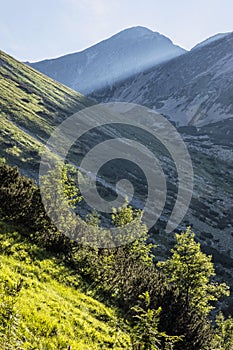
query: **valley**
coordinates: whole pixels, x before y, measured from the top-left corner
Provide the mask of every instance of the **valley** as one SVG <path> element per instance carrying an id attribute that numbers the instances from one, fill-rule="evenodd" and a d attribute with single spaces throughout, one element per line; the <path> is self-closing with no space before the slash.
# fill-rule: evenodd
<path id="1" fill-rule="evenodd" d="M 204 41 L 188 51 L 174 44 L 167 37 L 143 27 L 139 26 L 126 29 L 107 39 L 81 52 L 33 63 L 22 63 L 0 50 L 0 87 L 1 91 L 0 110 L 0 170 L 10 178 L 9 184 L 5 184 L 3 174 L 0 195 L 3 205 L 0 211 L 0 247 L 2 279 L 16 281 L 19 275 L 23 276 L 26 286 L 17 304 L 23 309 L 19 328 L 25 349 L 36 349 L 36 329 L 40 329 L 39 341 L 47 348 L 53 350 L 67 348 L 69 340 L 74 349 L 131 348 L 134 340 L 135 324 L 132 308 L 142 305 L 148 314 L 151 308 L 138 299 L 146 298 L 147 286 L 151 294 L 152 312 L 157 312 L 162 304 L 165 310 L 161 314 L 161 329 L 156 322 L 153 326 L 163 349 L 198 350 L 193 347 L 195 336 L 208 328 L 211 341 L 215 339 L 212 322 L 218 310 L 222 310 L 225 315 L 232 315 L 233 296 L 222 299 L 215 304 L 206 296 L 206 309 L 213 304 L 216 309 L 210 316 L 200 311 L 200 304 L 188 304 L 182 293 L 182 285 L 173 284 L 174 278 L 165 269 L 165 275 L 161 277 L 159 266 L 169 259 L 179 246 L 179 238 L 182 234 L 193 243 L 194 237 L 187 227 L 194 229 L 197 257 L 201 256 L 199 249 L 205 254 L 212 256 L 216 272 L 216 277 L 210 267 L 206 267 L 206 284 L 210 283 L 210 291 L 216 283 L 226 282 L 233 291 L 233 42 L 233 33 L 219 34 Z M 69 164 L 78 170 L 87 183 L 94 179 L 99 195 L 110 204 L 118 195 L 125 200 L 128 194 L 123 187 L 116 187 L 119 181 L 126 178 L 133 187 L 134 192 L 128 206 L 112 209 L 112 213 L 102 214 L 98 201 L 92 208 L 83 199 L 77 203 L 74 212 L 90 226 L 90 233 L 94 238 L 99 232 L 98 225 L 107 232 L 119 220 L 136 220 L 136 229 L 142 230 L 143 238 L 123 247 L 87 246 L 60 233 L 46 214 L 39 195 L 39 171 L 44 152 L 48 153 L 51 159 Z M 107 123 L 114 115 L 115 111 L 107 108 L 106 103 L 114 104 L 125 103 L 126 109 L 117 111 L 123 121 L 127 119 L 128 114 L 150 130 L 159 130 L 152 116 L 158 113 L 175 127 L 185 144 L 190 155 L 194 172 L 192 198 L 186 214 L 174 232 L 166 233 L 166 226 L 176 204 L 180 182 L 176 161 L 163 143 L 146 130 L 122 123 L 116 118 L 113 123 Z M 135 213 L 144 209 L 149 189 L 145 172 L 130 159 L 129 142 L 138 142 L 156 157 L 164 174 L 167 191 L 165 205 L 157 222 L 148 232 Z M 61 124 L 77 112 L 100 105 L 103 111 L 88 115 L 85 123 L 93 122 L 93 128 L 74 141 L 64 160 L 56 147 L 52 148 L 47 143 L 51 135 Z M 97 144 L 122 139 L 122 157 L 108 161 L 100 169 L 97 175 L 82 166 L 82 161 Z M 29 304 L 27 297 L 33 302 L 34 323 L 30 326 Z M 150 109 L 152 117 L 146 119 L 136 105 Z M 59 321 L 58 303 L 55 299 L 61 300 L 64 326 Z M 16 204 L 22 191 L 22 213 L 18 213 Z M 156 199 L 147 211 L 152 214 L 158 209 Z M 66 135 L 74 137 L 76 126 L 82 129 L 83 125 L 76 124 Z M 114 144 L 105 149 L 107 155 L 115 154 Z M 153 166 L 144 153 L 146 170 Z M 50 294 L 54 299 L 46 307 L 41 300 L 49 299 Z M 181 339 L 172 338 L 185 333 L 185 349 Z M 136 314 L 139 320 L 149 316 L 145 313 Z M 167 129 L 164 134 L 177 145 Z M 105 120 L 104 126 L 96 127 L 98 120 Z M 69 325 L 69 319 L 77 329 L 77 335 Z M 196 317 L 200 313 L 201 327 L 197 325 Z M 65 184 L 71 189 L 69 175 Z M 172 317 L 178 317 L 178 329 Z M 69 225 L 69 218 L 65 217 L 63 222 Z M 224 287 L 222 295 L 229 296 Z M 203 255 L 203 261 L 207 262 L 209 258 Z M 12 166 L 17 166 L 20 172 L 15 171 Z M 176 307 L 181 311 L 176 316 Z M 44 329 L 51 331 L 44 335 Z M 199 337 L 196 344 L 202 344 Z M 40 214 L 37 219 L 35 209 Z M 44 314 L 52 314 L 48 319 Z M 38 299 L 34 294 L 38 290 Z M 177 273 L 175 265 L 173 273 Z"/>

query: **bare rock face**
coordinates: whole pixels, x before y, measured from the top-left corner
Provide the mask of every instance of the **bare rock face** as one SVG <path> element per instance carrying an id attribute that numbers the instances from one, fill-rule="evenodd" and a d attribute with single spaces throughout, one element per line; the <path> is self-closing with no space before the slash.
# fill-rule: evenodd
<path id="1" fill-rule="evenodd" d="M 198 45 L 189 52 L 160 65 L 144 71 L 140 74 L 122 82 L 114 85 L 111 89 L 106 88 L 101 91 L 96 91 L 92 96 L 98 100 L 105 101 L 127 101 L 142 104 L 154 109 L 164 114 L 170 119 L 175 122 L 177 126 L 190 125 L 201 126 L 220 121 L 233 117 L 233 33 L 217 35 Z"/>

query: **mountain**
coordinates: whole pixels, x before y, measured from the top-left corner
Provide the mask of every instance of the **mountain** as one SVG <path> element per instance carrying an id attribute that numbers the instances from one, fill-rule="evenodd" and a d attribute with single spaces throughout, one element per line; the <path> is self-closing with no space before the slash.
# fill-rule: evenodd
<path id="1" fill-rule="evenodd" d="M 223 38 L 229 34 L 231 33 L 219 33 L 215 35 L 209 38 L 208 38 L 200 43 L 193 47 L 192 50 L 202 47 L 209 44 L 210 43 L 220 39 Z"/>
<path id="2" fill-rule="evenodd" d="M 182 225 L 192 224 L 195 230 L 204 250 L 209 254 L 213 255 L 214 260 L 218 267 L 218 273 L 231 276 L 231 269 L 233 265 L 233 179 L 233 45 L 233 32 L 213 38 L 183 55 L 149 69 L 102 90 L 95 91 L 91 96 L 99 102 L 122 101 L 134 103 L 147 106 L 159 112 L 175 123 L 177 128 L 188 148 L 192 161 L 194 173 L 194 189 L 190 206 Z M 171 163 L 165 156 L 161 154 L 160 161 L 168 180 L 168 201 L 165 207 L 165 218 L 174 201 L 176 184 L 174 173 L 171 167 Z M 160 247 L 166 247 L 170 238 L 164 235 L 160 239 L 162 243 Z M 156 242 L 160 240 L 157 235 Z"/>
<path id="3" fill-rule="evenodd" d="M 87 94 L 95 90 L 114 83 L 124 78 L 172 58 L 185 53 L 185 50 L 173 44 L 170 39 L 158 33 L 140 26 L 124 30 L 108 39 L 101 42 L 81 52 L 70 54 L 54 59 L 50 59 L 34 63 L 27 63 L 32 67 L 77 91 Z"/>
<path id="4" fill-rule="evenodd" d="M 44 148 L 44 144 L 55 127 L 70 115 L 86 106 L 91 106 L 93 102 L 79 94 L 57 83 L 31 68 L 17 61 L 1 52 L 0 70 L 1 78 L 1 105 L 0 156 L 6 158 L 8 163 L 12 165 L 18 165 L 23 173 L 33 178 L 37 178 L 41 152 Z M 186 125 L 178 128 L 189 150 L 192 160 L 194 172 L 194 188 L 189 209 L 178 230 L 184 230 L 186 226 L 193 225 L 198 239 L 202 245 L 202 249 L 213 256 L 217 269 L 218 274 L 232 282 L 233 250 L 233 193 L 232 189 L 233 165 L 233 156 L 232 152 L 233 140 L 233 119 L 230 118 L 199 127 L 192 125 Z M 173 209 L 177 195 L 177 169 L 169 154 L 158 141 L 139 130 L 135 130 L 130 127 L 112 126 L 107 126 L 101 130 L 95 129 L 88 134 L 83 135 L 82 140 L 74 145 L 69 153 L 69 160 L 78 165 L 87 152 L 97 144 L 109 139 L 122 137 L 138 141 L 151 150 L 158 159 L 165 174 L 167 185 L 166 202 L 164 210 L 160 219 L 157 223 L 151 239 L 159 245 L 156 252 L 156 257 L 165 256 L 168 252 L 173 236 L 165 233 L 164 229 Z M 98 181 L 98 189 L 102 196 L 112 199 L 115 195 L 114 191 L 110 191 L 122 177 L 128 179 L 135 187 L 135 202 L 144 204 L 146 187 L 145 176 L 130 162 L 126 164 L 122 162 L 108 162 L 98 174 L 104 181 Z M 230 35 L 225 38 L 218 40 L 159 66 L 125 82 L 131 100 L 135 96 L 130 94 L 130 82 L 135 89 L 134 80 L 145 78 L 161 73 L 160 82 L 166 82 L 166 76 L 162 78 L 162 73 L 167 74 L 164 67 L 172 74 L 170 67 L 177 67 L 181 70 L 179 60 L 187 63 L 184 67 L 184 73 L 189 66 L 186 57 L 198 57 L 197 53 L 208 52 L 215 49 L 215 45 L 222 45 L 222 41 L 233 37 Z M 113 90 L 105 90 L 95 95 L 104 99 L 119 98 L 117 87 Z M 176 94 L 175 83 L 177 87 L 184 78 L 184 74 L 178 77 L 176 81 L 167 81 L 171 84 L 171 88 Z M 190 95 L 196 94 L 203 89 L 203 85 L 198 86 L 193 91 L 189 91 Z M 161 92 L 170 89 L 161 86 Z M 82 206 L 82 211 L 86 214 L 86 207 Z M 121 94 L 126 93 L 121 86 Z M 209 60 L 204 63 L 209 66 Z M 109 187 L 105 186 L 110 183 Z"/>
<path id="5" fill-rule="evenodd" d="M 1 144 L 0 153 L 0 157 L 5 157 L 10 165 L 18 165 L 22 172 L 34 178 L 38 177 L 38 166 L 40 159 L 40 155 L 45 143 L 55 126 L 67 117 L 77 111 L 92 104 L 90 100 L 45 76 L 24 64 L 19 62 L 0 50 L 0 78 L 1 82 L 0 89 L 1 94 L 0 105 L 0 116 L 1 120 L 0 139 Z"/>
<path id="6" fill-rule="evenodd" d="M 170 334 L 182 335 L 181 345 L 177 349 L 193 349 L 192 343 L 196 344 L 198 349 L 202 348 L 202 333 L 206 334 L 207 319 L 194 325 L 188 318 L 178 316 L 189 306 L 186 292 L 184 298 L 177 298 L 177 289 L 169 288 L 167 282 L 155 268 L 150 251 L 152 246 L 143 244 L 147 233 L 137 220 L 135 230 L 140 229 L 140 237 L 130 245 L 116 249 L 96 249 L 85 245 L 81 239 L 75 242 L 56 230 L 46 213 L 40 198 L 38 190 L 33 181 L 21 176 L 16 168 L 6 167 L 0 158 L 0 324 L 0 349 L 74 349 L 78 350 L 97 349 L 129 349 L 137 345 L 138 341 L 148 343 L 147 334 L 149 330 L 154 338 L 165 342 L 167 329 Z M 87 98 L 66 88 L 1 52 L 0 65 L 1 114 L 0 153 L 13 165 L 19 165 L 24 172 L 35 178 L 38 171 L 38 163 L 46 141 L 55 127 L 72 113 L 92 104 Z M 212 272 L 208 259 L 203 256 L 195 243 L 198 250 L 194 261 L 207 262 L 207 268 Z M 88 224 L 91 235 L 98 236 L 96 221 Z M 55 190 L 51 198 L 55 203 L 62 204 Z M 120 223 L 125 218 L 130 221 L 132 216 L 119 213 Z M 205 279 L 200 289 L 209 287 L 209 275 Z M 144 304 L 149 302 L 151 313 L 144 312 Z M 197 262 L 192 270 L 199 274 L 200 263 Z M 91 141 L 96 140 L 96 133 L 91 129 Z M 69 230 L 69 219 L 64 215 L 64 222 Z M 197 309 L 193 315 L 195 321 L 201 312 Z M 70 190 L 71 185 L 65 176 L 64 182 Z M 178 338 L 169 336 L 169 345 Z M 83 139 L 83 146 L 88 148 L 90 144 Z M 163 309 L 163 319 L 159 317 L 160 309 Z M 177 316 L 168 322 L 171 314 Z M 145 319 L 150 321 L 145 329 Z M 184 244 L 183 250 L 187 249 Z"/>
<path id="7" fill-rule="evenodd" d="M 233 33 L 229 33 L 224 35 L 219 35 L 206 41 L 199 45 L 189 52 L 160 65 L 147 70 L 142 71 L 141 73 L 119 83 L 110 88 L 95 92 L 93 95 L 97 100 L 104 101 L 126 101 L 146 105 L 164 114 L 178 125 L 188 125 L 201 126 L 216 122 L 233 117 Z"/>

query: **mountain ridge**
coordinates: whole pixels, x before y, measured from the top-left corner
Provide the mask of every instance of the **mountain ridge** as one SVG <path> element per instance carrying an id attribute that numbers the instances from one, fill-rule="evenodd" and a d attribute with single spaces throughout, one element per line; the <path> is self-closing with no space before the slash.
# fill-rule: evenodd
<path id="1" fill-rule="evenodd" d="M 111 85 L 123 78 L 139 72 L 144 69 L 160 63 L 171 58 L 187 52 L 178 46 L 173 44 L 171 40 L 158 32 L 154 32 L 147 28 L 138 26 L 126 29 L 82 51 L 70 54 L 53 59 L 49 59 L 28 64 L 34 68 L 77 91 L 87 94 L 106 85 Z"/>
<path id="2" fill-rule="evenodd" d="M 191 50 L 194 50 L 204 46 L 204 45 L 208 45 L 213 42 L 220 39 L 225 37 L 230 34 L 231 34 L 231 32 L 227 32 L 225 33 L 218 33 L 210 37 L 195 45 Z"/>
<path id="3" fill-rule="evenodd" d="M 2 145 L 0 151 L 0 157 L 5 157 L 9 164 L 18 166 L 23 172 L 35 180 L 38 175 L 38 167 L 40 160 L 40 155 L 49 136 L 57 125 L 74 112 L 94 103 L 81 95 L 59 84 L 4 54 L 1 58 L 0 74 L 2 79 L 1 90 L 2 99 L 0 141 Z M 233 264 L 232 205 L 233 201 L 232 182 L 233 167 L 232 162 L 233 118 L 200 127 L 192 126 L 183 126 L 178 129 L 188 148 L 192 159 L 194 174 L 194 186 L 193 197 L 188 211 L 178 230 L 184 230 L 186 226 L 193 225 L 198 239 L 208 254 L 212 254 L 218 268 L 229 276 Z M 177 174 L 175 165 L 161 146 L 156 140 L 151 140 L 150 148 L 160 161 L 166 177 L 168 191 L 166 203 L 163 214 L 156 224 L 156 230 L 153 237 L 155 244 L 159 243 L 158 256 L 164 256 L 171 242 L 171 236 L 165 234 L 163 230 L 171 213 L 176 199 L 177 187 Z M 135 131 L 130 128 L 120 128 L 108 127 L 100 131 L 94 130 L 73 146 L 67 160 L 77 166 L 91 148 L 109 138 L 122 137 L 134 139 L 148 147 L 149 138 L 139 130 Z M 135 186 L 135 191 L 138 195 L 136 199 L 144 198 L 145 180 L 140 174 L 136 176 L 134 166 L 124 168 L 123 163 L 119 173 L 119 165 L 108 164 L 102 175 L 106 182 L 113 181 L 119 176 L 125 175 Z M 104 192 L 107 188 L 98 183 L 103 195 L 109 196 L 109 191 Z M 171 65 L 176 64 L 177 57 L 168 63 Z M 86 208 L 82 207 L 83 213 L 87 213 Z M 162 64 L 158 69 L 162 70 Z"/>
<path id="4" fill-rule="evenodd" d="M 106 102 L 111 101 L 122 101 L 143 104 L 164 114 L 178 125 L 190 125 L 201 126 L 216 122 L 233 117 L 233 107 L 232 103 L 233 95 L 233 85 L 231 77 L 233 77 L 233 32 L 225 36 L 184 54 L 159 65 L 144 71 L 139 74 L 112 86 L 111 89 L 105 89 L 94 92 L 91 96 L 98 101 Z"/>

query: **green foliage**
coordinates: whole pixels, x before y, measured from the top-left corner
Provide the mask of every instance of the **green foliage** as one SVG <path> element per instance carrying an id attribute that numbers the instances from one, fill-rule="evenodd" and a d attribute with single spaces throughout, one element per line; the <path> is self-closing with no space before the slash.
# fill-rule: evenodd
<path id="1" fill-rule="evenodd" d="M 1 60 L 0 71 L 0 78 L 1 82 L 0 86 L 1 104 L 0 116 L 1 122 L 1 126 L 0 141 L 1 145 L 0 152 L 0 157 L 5 157 L 8 164 L 17 165 L 26 171 L 32 177 L 36 179 L 40 160 L 40 154 L 44 149 L 44 144 L 53 131 L 55 126 L 62 122 L 67 117 L 83 108 L 92 104 L 90 100 L 40 73 L 0 51 Z"/>
<path id="2" fill-rule="evenodd" d="M 112 211 L 112 223 L 117 227 L 121 227 L 126 225 L 133 221 L 137 215 L 140 215 L 140 211 L 134 209 L 130 206 L 128 205 L 128 201 L 127 198 L 123 206 L 119 208 L 113 208 Z"/>
<path id="3" fill-rule="evenodd" d="M 163 349 L 173 349 L 173 345 L 179 340 L 181 340 L 181 337 L 173 336 L 169 336 L 164 332 L 160 332 L 158 329 L 160 321 L 161 306 L 156 310 L 150 308 L 151 301 L 149 293 L 146 292 L 139 296 L 139 299 L 142 300 L 141 305 L 136 305 L 131 308 L 131 310 L 133 313 L 133 320 L 134 320 L 131 332 L 132 332 L 131 338 L 133 349 L 144 350 L 154 350 L 161 349 L 163 343 Z"/>
<path id="4" fill-rule="evenodd" d="M 175 247 L 171 250 L 172 254 L 171 258 L 164 262 L 159 262 L 157 265 L 167 277 L 169 282 L 177 287 L 184 296 L 186 301 L 187 309 L 189 305 L 199 308 L 198 309 L 206 315 L 207 315 L 213 307 L 210 302 L 218 300 L 223 295 L 229 295 L 229 289 L 225 283 L 221 284 L 212 282 L 211 278 L 215 275 L 213 263 L 211 261 L 211 256 L 208 256 L 201 252 L 200 244 L 196 242 L 195 243 L 194 234 L 188 227 L 185 233 L 180 234 L 176 234 L 176 242 Z"/>
<path id="5" fill-rule="evenodd" d="M 89 215 L 86 223 L 78 217 L 75 221 L 70 212 L 81 199 L 73 177 L 74 169 L 69 167 L 62 168 L 60 172 L 50 172 L 44 182 L 47 198 L 49 214 L 53 213 L 61 222 L 60 233 L 51 220 L 44 209 L 39 190 L 31 180 L 21 176 L 17 169 L 6 166 L 5 162 L 19 166 L 36 179 L 41 152 L 44 148 L 44 144 L 56 125 L 76 111 L 92 104 L 89 100 L 33 70 L 1 52 L 0 76 L 1 80 L 0 88 L 2 100 L 1 112 L 0 155 L 0 165 L 0 217 L 14 224 L 35 243 L 55 253 L 59 253 L 59 258 L 52 255 L 36 245 L 24 240 L 18 233 L 12 233 L 9 227 L 5 226 L 0 241 L 0 257 L 1 261 L 0 276 L 0 345 L 2 349 L 15 349 L 20 346 L 25 349 L 64 349 L 70 345 L 74 349 L 130 349 L 130 339 L 128 334 L 116 325 L 124 323 L 122 319 L 113 308 L 107 307 L 90 297 L 95 293 L 107 299 L 109 303 L 118 305 L 130 324 L 134 349 L 217 350 L 229 350 L 233 348 L 233 323 L 231 318 L 226 319 L 220 314 L 216 320 L 216 327 L 214 331 L 208 316 L 213 304 L 222 295 L 228 295 L 228 287 L 224 284 L 213 283 L 215 273 L 211 258 L 202 253 L 199 244 L 195 242 L 194 235 L 189 229 L 181 235 L 176 236 L 177 242 L 168 261 L 158 263 L 157 268 L 153 265 L 152 245 L 147 244 L 147 228 L 141 222 L 142 213 L 135 210 L 126 203 L 122 208 L 113 210 L 112 221 L 120 235 L 129 239 L 124 246 L 110 249 L 98 249 L 95 245 L 96 241 L 111 244 L 115 241 L 109 230 L 100 228 L 97 214 Z M 76 158 L 86 150 L 74 146 L 71 153 Z M 74 240 L 78 232 L 80 238 L 79 242 L 69 240 L 72 231 Z M 18 282 L 20 274 L 24 280 L 23 286 Z M 52 179 L 55 187 L 48 187 Z M 62 205 L 57 197 L 58 193 L 62 199 Z M 84 294 L 84 289 L 89 291 Z"/>
<path id="6" fill-rule="evenodd" d="M 33 239 L 44 246 L 48 249 L 52 249 L 54 251 L 63 251 L 63 253 L 67 252 L 70 248 L 70 243 L 68 238 L 60 233 L 58 231 L 51 221 L 46 212 L 43 205 L 38 187 L 33 182 L 33 181 L 21 175 L 16 167 L 12 168 L 6 165 L 2 165 L 0 168 L 0 192 L 1 212 L 0 212 L 2 219 L 10 221 L 16 224 L 25 225 L 29 230 L 28 235 L 33 236 Z M 56 213 L 63 209 L 56 202 L 57 206 L 51 205 L 50 211 L 54 208 L 54 213 Z M 50 193 L 54 193 L 54 189 L 50 187 L 46 191 L 49 199 Z M 62 184 L 60 187 L 66 203 L 66 198 Z M 65 217 L 63 219 L 64 224 L 65 226 Z M 69 222 L 67 218 L 67 228 Z"/>
<path id="7" fill-rule="evenodd" d="M 213 340 L 211 344 L 212 344 L 212 349 L 215 350 L 232 350 L 233 348 L 233 321 L 232 317 L 225 319 L 222 313 L 221 312 L 217 315 L 216 320 L 216 324 L 215 335 Z"/>
<path id="8" fill-rule="evenodd" d="M 61 173 L 61 181 L 63 188 L 64 195 L 67 201 L 68 201 L 68 205 L 73 209 L 76 207 L 77 203 L 78 203 L 82 200 L 82 196 L 79 193 L 78 184 L 78 171 L 74 168 L 75 167 L 68 164 L 66 165 L 65 165 L 59 169 L 59 165 L 58 168 L 55 170 L 56 174 L 59 170 Z"/>
<path id="9" fill-rule="evenodd" d="M 113 223 L 120 233 L 126 235 L 130 240 L 123 246 L 112 248 L 97 248 L 94 242 L 113 242 L 110 230 L 99 227 L 99 219 L 95 212 L 89 216 L 86 222 L 77 215 L 75 219 L 75 233 L 79 233 L 79 241 L 72 240 L 57 230 L 49 218 L 43 206 L 39 190 L 31 180 L 21 176 L 17 169 L 1 164 L 0 169 L 0 183 L 1 217 L 15 224 L 21 228 L 27 226 L 22 232 L 35 243 L 59 255 L 59 261 L 34 244 L 26 244 L 18 234 L 9 232 L 0 242 L 0 248 L 2 267 L 0 274 L 4 280 L 17 281 L 19 273 L 24 279 L 24 285 L 14 305 L 9 308 L 13 320 L 19 319 L 15 316 L 16 309 L 20 310 L 20 316 L 17 327 L 14 321 L 10 327 L 13 342 L 22 341 L 24 349 L 34 349 L 41 343 L 41 349 L 61 349 L 70 344 L 78 349 L 129 348 L 129 336 L 125 333 L 122 318 L 115 314 L 110 317 L 96 311 L 90 317 L 79 308 L 84 297 L 91 305 L 93 301 L 83 294 L 81 290 L 85 282 L 88 291 L 106 299 L 112 305 L 117 305 L 119 311 L 123 312 L 132 329 L 134 349 L 212 350 L 213 343 L 221 349 L 231 343 L 231 320 L 224 320 L 214 332 L 208 314 L 212 307 L 211 302 L 217 300 L 221 294 L 228 293 L 227 286 L 213 283 L 214 268 L 210 258 L 201 252 L 200 245 L 195 242 L 194 235 L 189 229 L 185 233 L 176 236 L 177 242 L 172 251 L 172 256 L 166 261 L 154 265 L 152 251 L 153 245 L 147 243 L 147 228 L 142 222 L 142 212 L 129 207 L 127 202 L 123 207 L 113 211 Z M 64 225 L 64 230 L 72 229 L 72 220 L 61 211 L 72 210 L 80 198 L 74 177 L 75 169 L 68 167 L 60 168 L 58 173 L 50 171 L 44 183 L 50 208 Z M 58 193 L 63 199 L 63 204 L 55 197 Z M 75 344 L 76 338 L 80 338 L 80 342 Z M 74 304 L 72 297 L 79 301 Z M 95 323 L 96 318 L 103 323 Z M 63 266 L 63 261 L 70 267 Z M 51 187 L 51 179 L 55 185 Z M 86 244 L 92 242 L 93 246 Z"/>
<path id="10" fill-rule="evenodd" d="M 74 179 L 74 175 L 77 175 L 76 171 L 73 167 L 69 166 L 63 166 L 58 163 L 54 170 L 49 170 L 47 174 L 41 178 L 40 188 L 43 192 L 43 203 L 44 203 L 47 215 L 52 218 L 53 222 L 62 234 L 71 237 L 75 235 L 76 227 L 76 221 L 72 209 L 74 209 L 76 204 L 82 200 L 81 196 L 79 196 L 79 191 L 76 184 Z"/>
<path id="11" fill-rule="evenodd" d="M 95 210 L 91 213 L 86 215 L 86 221 L 88 225 L 91 225 L 95 227 L 98 227 L 100 223 L 100 219 L 98 214 L 96 210 Z"/>
<path id="12" fill-rule="evenodd" d="M 0 345 L 2 349 L 14 349 L 17 344 L 17 340 L 18 338 L 17 333 L 18 321 L 19 317 L 18 312 L 15 306 L 20 291 L 22 287 L 22 280 L 15 284 L 11 283 L 8 279 L 4 280 L 0 279 Z"/>
<path id="13" fill-rule="evenodd" d="M 143 263 L 147 263 L 151 266 L 153 264 L 153 260 L 152 249 L 156 249 L 156 246 L 151 244 L 147 244 L 148 234 L 147 226 L 142 223 L 142 211 L 134 208 L 128 205 L 128 199 L 125 203 L 121 208 L 113 208 L 112 219 L 113 224 L 117 227 L 125 227 L 124 234 L 129 237 L 129 244 L 126 244 L 123 248 L 128 256 L 131 256 L 135 261 L 138 260 L 142 261 Z"/>
<path id="14" fill-rule="evenodd" d="M 94 291 L 84 294 L 85 282 L 73 270 L 65 266 L 60 259 L 56 258 L 42 249 L 24 239 L 17 232 L 11 232 L 10 228 L 5 225 L 0 230 L 6 233 L 0 233 L 0 259 L 1 263 L 0 274 L 0 280 L 4 282 L 0 284 L 1 307 L 0 311 L 1 349 L 15 349 L 19 347 L 26 350 L 37 349 L 59 350 L 67 349 L 69 344 L 72 349 L 82 350 L 95 349 L 129 349 L 129 336 L 125 332 L 117 330 L 117 324 L 120 319 L 115 310 L 106 306 L 93 298 Z M 23 279 L 23 284 L 15 282 L 20 274 Z"/>
<path id="15" fill-rule="evenodd" d="M 3 156 L 1 159 L 0 157 L 0 166 L 4 165 L 5 163 L 6 165 L 6 160 Z"/>
<path id="16" fill-rule="evenodd" d="M 94 270 L 99 272 L 93 277 L 98 284 L 99 282 L 101 286 L 124 305 L 128 305 L 128 307 L 135 302 L 140 294 L 145 291 L 146 286 L 147 276 L 149 273 L 153 275 L 155 271 L 153 264 L 152 248 L 155 246 L 146 243 L 148 236 L 147 228 L 142 222 L 142 212 L 129 207 L 127 202 L 123 207 L 113 210 L 113 222 L 115 225 L 123 230 L 123 234 L 127 236 L 130 243 L 110 249 L 103 249 L 99 251 L 98 257 L 98 268 Z M 118 235 L 122 235 L 122 231 L 119 231 Z"/>
<path id="17" fill-rule="evenodd" d="M 5 164 L 0 167 L 0 199 L 1 205 L 5 219 L 10 220 L 14 220 L 19 221 L 25 216 L 30 205 L 33 194 L 33 192 L 36 188 L 31 180 L 21 177 L 21 176 L 17 168 L 11 168 Z"/>

